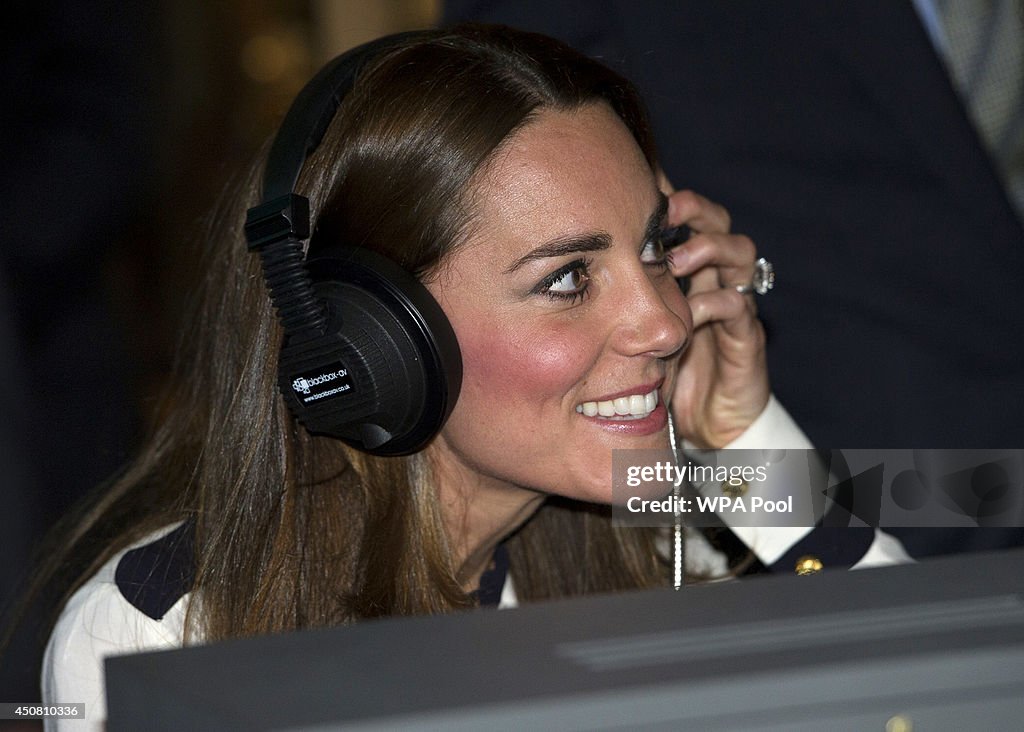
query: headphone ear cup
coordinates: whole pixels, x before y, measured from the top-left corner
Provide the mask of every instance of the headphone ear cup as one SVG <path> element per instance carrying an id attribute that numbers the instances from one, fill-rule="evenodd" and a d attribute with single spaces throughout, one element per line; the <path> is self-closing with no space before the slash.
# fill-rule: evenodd
<path id="1" fill-rule="evenodd" d="M 310 432 L 332 436 L 374 455 L 403 455 L 422 449 L 442 427 L 456 401 L 461 384 L 462 364 L 456 337 L 440 306 L 418 280 L 390 261 L 365 249 L 339 248 L 324 251 L 307 262 L 316 297 L 324 304 L 328 325 L 322 333 L 303 338 L 303 333 L 288 334 L 280 355 L 279 387 L 294 415 Z"/>

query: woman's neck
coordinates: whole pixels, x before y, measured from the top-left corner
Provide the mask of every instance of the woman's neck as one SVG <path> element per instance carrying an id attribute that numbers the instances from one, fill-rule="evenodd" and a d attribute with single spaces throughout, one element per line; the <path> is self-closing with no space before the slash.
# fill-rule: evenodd
<path id="1" fill-rule="evenodd" d="M 526 522 L 543 503 L 546 494 L 491 478 L 486 478 L 455 461 L 434 461 L 434 469 L 445 526 L 450 538 L 453 565 L 457 571 L 457 579 L 468 593 L 478 589 L 481 576 L 488 567 L 498 544 Z"/>
<path id="2" fill-rule="evenodd" d="M 479 587 L 480 579 L 490 564 L 497 546 L 531 517 L 545 499 L 543 494 L 509 486 L 509 491 L 520 491 L 522 495 L 512 496 L 479 492 L 468 502 L 462 501 L 463 511 L 446 512 L 446 523 L 452 538 L 453 565 L 458 568 L 457 578 L 466 591 L 474 591 Z"/>

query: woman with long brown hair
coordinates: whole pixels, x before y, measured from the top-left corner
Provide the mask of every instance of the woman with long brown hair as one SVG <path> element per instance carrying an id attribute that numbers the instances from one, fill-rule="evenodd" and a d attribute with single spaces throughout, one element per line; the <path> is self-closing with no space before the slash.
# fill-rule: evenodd
<path id="1" fill-rule="evenodd" d="M 763 344 L 749 283 L 767 285 L 750 240 L 730 234 L 726 211 L 695 194 L 659 187 L 654 146 L 639 99 L 626 80 L 553 40 L 508 29 L 471 26 L 392 38 L 344 66 L 355 82 L 334 90 L 322 142 L 301 140 L 296 188 L 269 196 L 264 171 L 289 154 L 277 143 L 212 217 L 201 298 L 186 338 L 165 414 L 141 454 L 76 526 L 67 554 L 98 551 L 74 587 L 48 646 L 44 693 L 52 701 L 85 701 L 91 717 L 102 718 L 101 657 L 111 653 L 354 622 L 371 617 L 444 612 L 486 603 L 492 590 L 523 601 L 665 585 L 671 574 L 657 530 L 613 528 L 609 512 L 613 449 L 667 448 L 670 428 L 697 445 L 721 447 L 765 422 L 795 430 L 769 395 Z M 394 295 L 392 284 L 378 285 L 398 310 L 422 308 L 427 316 L 382 345 L 364 345 L 362 331 L 333 341 L 336 322 L 391 322 L 361 301 L 363 269 L 383 272 L 384 283 L 402 281 L 396 265 L 429 294 Z M 686 225 L 694 234 L 667 252 L 664 231 Z M 311 236 L 307 252 L 287 249 L 305 240 L 305 199 Z M 397 396 L 383 392 L 408 378 L 417 384 Z M 322 284 L 341 272 L 357 285 Z M 377 401 L 356 403 L 370 389 Z M 690 278 L 685 297 L 677 277 Z"/>

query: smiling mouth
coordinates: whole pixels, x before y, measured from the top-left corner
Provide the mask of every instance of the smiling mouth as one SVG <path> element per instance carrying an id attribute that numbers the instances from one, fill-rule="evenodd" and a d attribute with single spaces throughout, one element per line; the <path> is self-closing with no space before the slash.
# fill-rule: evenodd
<path id="1" fill-rule="evenodd" d="M 650 415 L 658 405 L 658 390 L 654 389 L 650 393 L 625 396 L 605 401 L 589 401 L 576 406 L 576 412 L 589 417 L 596 417 L 614 420 L 629 420 L 642 419 Z"/>

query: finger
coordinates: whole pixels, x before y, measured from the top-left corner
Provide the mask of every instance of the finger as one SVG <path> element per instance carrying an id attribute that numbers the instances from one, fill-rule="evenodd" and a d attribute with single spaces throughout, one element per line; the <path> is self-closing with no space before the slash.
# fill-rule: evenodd
<path id="1" fill-rule="evenodd" d="M 670 226 L 677 226 L 685 224 L 695 231 L 718 232 L 726 232 L 730 231 L 731 221 L 730 216 L 725 208 L 690 190 L 684 190 L 673 193 L 668 200 L 668 222 Z"/>
<path id="2" fill-rule="evenodd" d="M 694 276 L 702 270 L 716 270 L 714 278 L 706 276 L 701 279 L 707 282 L 709 287 L 722 287 L 748 283 L 753 276 L 757 251 L 753 241 L 744 235 L 712 233 L 695 234 L 684 243 L 672 249 L 668 256 L 670 270 L 675 277 Z"/>
<path id="3" fill-rule="evenodd" d="M 708 323 L 721 323 L 728 334 L 738 339 L 746 339 L 758 333 L 763 333 L 762 327 L 756 317 L 756 305 L 753 298 L 743 295 L 733 288 L 719 288 L 689 295 L 687 299 L 692 313 L 694 330 Z"/>

